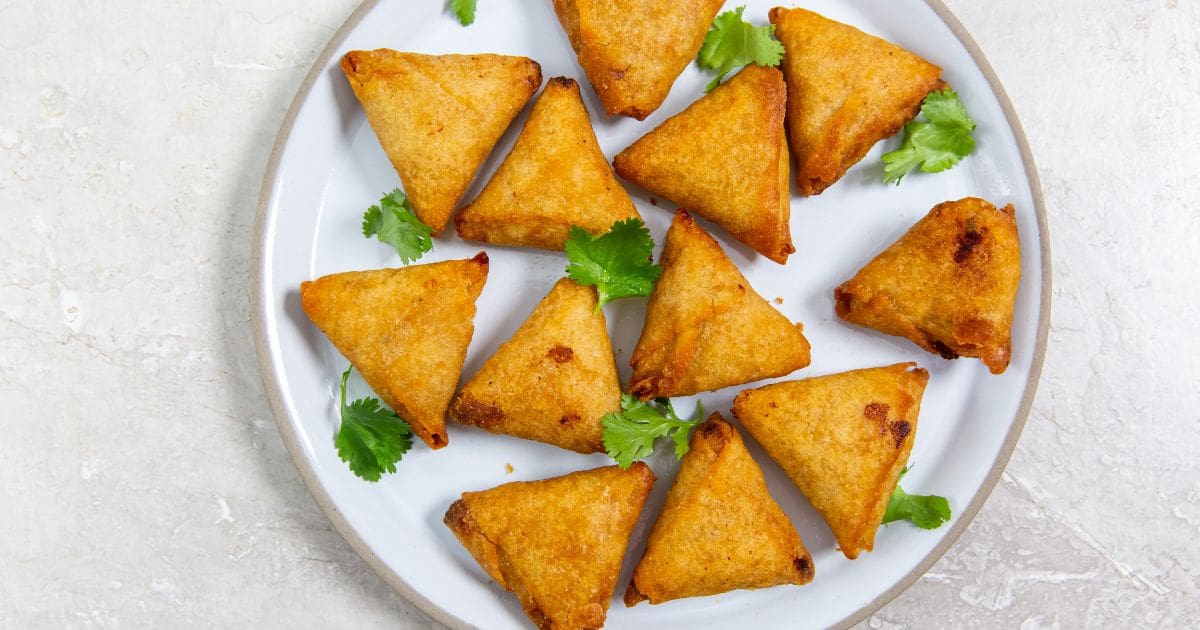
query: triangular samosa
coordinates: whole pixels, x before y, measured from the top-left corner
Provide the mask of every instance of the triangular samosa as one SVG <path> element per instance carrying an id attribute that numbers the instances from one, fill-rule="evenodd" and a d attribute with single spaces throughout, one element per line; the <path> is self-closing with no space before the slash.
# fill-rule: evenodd
<path id="1" fill-rule="evenodd" d="M 725 0 L 554 0 L 555 10 L 582 67 L 609 115 L 619 114 L 643 120 L 662 104 L 677 77 L 697 55 L 709 28 Z"/>
<path id="2" fill-rule="evenodd" d="M 755 589 L 787 584 L 803 585 L 811 581 L 815 573 L 812 559 L 786 514 L 770 496 L 762 472 L 749 453 L 736 430 L 717 413 L 696 428 L 660 515 L 650 531 L 645 553 L 635 569 L 623 600 L 629 607 L 647 599 L 653 604 L 681 598 L 718 594 L 737 589 Z"/>
<path id="3" fill-rule="evenodd" d="M 383 148 L 398 173 L 417 216 L 436 233 L 441 231 L 479 168 L 516 115 L 541 84 L 540 64 L 528 58 L 487 54 L 435 56 L 381 49 L 372 51 L 349 51 L 340 64 Z"/>
<path id="4" fill-rule="evenodd" d="M 683 396 L 791 373 L 810 364 L 810 346 L 802 331 L 802 324 L 792 324 L 753 289 L 718 244 L 683 211 L 678 211 L 668 232 L 662 258 L 663 272 L 649 300 L 643 331 L 629 363 L 633 370 L 629 391 L 642 399 Z"/>
<path id="5" fill-rule="evenodd" d="M 891 495 L 912 448 L 923 393 L 929 373 L 912 362 L 774 384 L 740 393 L 734 401 L 732 413 L 783 469 L 829 525 L 844 556 L 854 560 L 861 550 L 870 551 Z"/>
<path id="6" fill-rule="evenodd" d="M 846 321 L 909 339 L 924 349 L 951 360 L 960 356 L 980 358 L 993 374 L 1004 373 L 1010 360 L 1013 311 L 1021 273 L 1020 248 L 1014 209 L 1010 204 L 1001 210 L 981 198 L 967 198 L 940 204 L 889 247 L 834 291 L 836 313 Z"/>
<path id="7" fill-rule="evenodd" d="M 603 452 L 601 418 L 607 413 L 620 410 L 620 383 L 603 312 L 598 310 L 596 290 L 563 277 L 510 339 L 502 345 L 455 397 L 449 412 L 452 420 L 478 426 L 486 430 L 544 442 L 582 453 Z"/>
<path id="8" fill-rule="evenodd" d="M 551 79 L 533 106 L 529 117 L 512 150 L 478 197 L 460 211 L 455 221 L 458 233 L 464 238 L 498 244 L 536 247 L 555 250 L 563 250 L 571 226 L 577 225 L 594 234 L 606 233 L 616 221 L 639 215 L 631 199 L 614 174 L 599 146 L 575 80 L 560 77 Z"/>
<path id="9" fill-rule="evenodd" d="M 776 7 L 768 14 L 786 51 L 782 65 L 788 88 L 788 131 L 797 166 L 797 185 L 802 195 L 816 195 L 837 181 L 879 141 L 895 134 L 917 113 L 924 98 L 931 92 L 944 86 L 940 79 L 941 69 L 913 54 L 886 41 L 804 9 Z"/>
<path id="10" fill-rule="evenodd" d="M 611 466 L 539 481 L 510 483 L 482 492 L 467 492 L 449 508 L 443 520 L 491 578 L 516 595 L 529 618 L 541 629 L 597 629 L 603 627 L 627 544 L 656 476 L 642 461 L 625 470 Z"/>
<path id="11" fill-rule="evenodd" d="M 781 265 L 795 251 L 790 234 L 790 193 L 788 149 L 784 129 L 786 91 L 782 75 L 778 69 L 751 65 L 623 150 L 614 160 L 615 171 L 622 177 L 724 227 L 734 237 Z"/>
<path id="12" fill-rule="evenodd" d="M 303 311 L 360 373 L 367 384 L 433 449 L 443 448 L 449 442 L 445 430 L 445 412 L 457 385 L 474 328 L 475 302 L 482 290 L 488 274 L 488 257 L 482 252 L 473 258 L 397 268 L 335 274 L 302 283 L 300 292 Z"/>

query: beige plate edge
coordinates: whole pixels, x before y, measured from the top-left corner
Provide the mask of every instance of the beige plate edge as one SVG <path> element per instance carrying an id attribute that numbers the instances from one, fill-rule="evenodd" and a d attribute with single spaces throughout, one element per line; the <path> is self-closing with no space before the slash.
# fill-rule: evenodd
<path id="1" fill-rule="evenodd" d="M 428 600 L 385 564 L 368 546 L 340 513 L 304 459 L 300 441 L 287 417 L 282 393 L 276 386 L 276 376 L 270 360 L 262 286 L 267 208 L 276 180 L 283 147 L 287 144 L 301 105 L 309 94 L 318 75 L 351 32 L 381 0 L 364 0 L 333 36 L 307 74 L 285 116 L 266 168 L 258 204 L 253 241 L 251 311 L 259 368 L 272 413 L 282 438 L 309 492 L 337 530 L 363 560 L 396 591 L 433 618 L 451 628 L 472 628 L 466 622 Z M 961 42 L 985 77 L 1000 104 L 1020 150 L 1034 203 L 1039 228 L 1042 271 L 1042 294 L 1034 356 L 1024 394 L 1017 414 L 994 465 L 988 473 L 979 491 L 957 519 L 948 534 L 917 566 L 889 589 L 838 623 L 836 628 L 848 628 L 863 620 L 902 593 L 944 555 L 963 533 L 987 499 L 1011 457 L 1030 411 L 1040 378 L 1048 340 L 1052 293 L 1052 275 L 1049 232 L 1040 180 L 1027 139 L 1005 90 L 982 51 L 951 11 L 939 0 L 924 0 Z"/>

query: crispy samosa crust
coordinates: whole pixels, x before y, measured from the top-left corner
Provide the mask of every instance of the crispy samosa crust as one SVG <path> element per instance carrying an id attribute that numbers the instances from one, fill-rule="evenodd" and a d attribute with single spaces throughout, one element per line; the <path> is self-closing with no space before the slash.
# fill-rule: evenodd
<path id="1" fill-rule="evenodd" d="M 653 604 L 686 597 L 713 595 L 737 589 L 755 589 L 787 584 L 803 585 L 811 581 L 815 572 L 812 559 L 786 514 L 770 496 L 761 471 L 745 447 L 737 431 L 716 413 L 694 430 L 689 449 L 660 514 L 649 535 L 645 553 L 635 569 L 623 600 L 628 607 L 648 599 Z"/>
<path id="2" fill-rule="evenodd" d="M 603 452 L 601 417 L 607 413 L 620 410 L 620 383 L 603 312 L 596 310 L 597 298 L 595 288 L 581 286 L 563 277 L 510 339 L 504 343 L 454 399 L 449 416 L 459 422 L 478 426 L 486 430 L 543 442 L 582 453 Z"/>
<path id="3" fill-rule="evenodd" d="M 793 324 L 758 295 L 709 234 L 695 224 L 687 212 L 678 210 L 667 235 L 662 258 L 663 273 L 649 299 L 644 328 L 630 361 L 633 371 L 628 391 L 643 399 L 683 396 L 791 373 L 810 364 L 810 346 L 802 331 L 802 324 Z"/>
<path id="4" fill-rule="evenodd" d="M 492 579 L 517 596 L 525 612 L 538 628 L 560 630 L 595 629 L 603 627 L 628 540 L 656 477 L 647 465 L 637 461 L 627 471 L 611 466 L 539 481 L 509 483 L 489 490 L 465 493 L 448 510 L 443 520 Z"/>
<path id="5" fill-rule="evenodd" d="M 818 194 L 837 181 L 879 141 L 895 134 L 918 113 L 922 100 L 931 92 L 944 86 L 940 79 L 940 68 L 886 41 L 804 9 L 776 7 L 768 14 L 786 51 L 782 66 L 788 86 L 788 131 L 797 166 L 797 187 L 805 196 Z"/>
<path id="6" fill-rule="evenodd" d="M 571 225 L 577 225 L 594 234 L 603 234 L 617 221 L 639 215 L 629 195 L 618 181 L 599 146 L 575 80 L 558 77 L 547 82 L 512 150 L 477 199 L 462 209 L 454 221 L 462 238 L 504 245 L 528 246 L 554 250 L 563 250 Z"/>
<path id="7" fill-rule="evenodd" d="M 867 369 L 774 384 L 740 393 L 734 401 L 732 413 L 783 469 L 829 525 L 845 557 L 855 559 L 861 550 L 871 551 L 891 494 L 913 446 L 922 396 L 928 380 L 928 372 L 909 362 L 885 367 Z"/>
<path id="8" fill-rule="evenodd" d="M 434 450 L 448 445 L 445 427 L 446 410 L 457 384 L 474 329 L 475 302 L 482 290 L 488 274 L 488 257 L 482 251 L 472 259 L 414 265 L 402 268 L 340 273 L 301 283 L 301 301 L 304 312 L 360 373 L 369 386 L 411 426 L 414 432 Z"/>
<path id="9" fill-rule="evenodd" d="M 846 321 L 907 338 L 926 350 L 951 360 L 960 356 L 980 358 L 993 374 L 1004 373 L 1010 360 L 1013 311 L 1021 273 L 1020 250 L 1014 207 L 1009 205 L 1000 210 L 983 199 L 969 198 L 939 204 L 897 241 L 834 291 L 837 314 Z"/>
<path id="10" fill-rule="evenodd" d="M 487 54 L 435 56 L 381 49 L 373 51 L 353 51 L 344 55 L 341 66 L 383 148 L 398 173 L 417 216 L 436 233 L 441 231 L 478 169 L 515 116 L 541 85 L 540 64 L 528 58 Z"/>
<path id="11" fill-rule="evenodd" d="M 725 0 L 554 0 L 555 10 L 582 67 L 609 115 L 619 114 L 643 120 L 662 104 L 677 77 L 697 54 L 712 21 Z"/>
<path id="12" fill-rule="evenodd" d="M 778 69 L 751 65 L 680 113 L 666 121 L 616 156 L 614 166 L 620 176 L 724 227 L 734 237 L 781 265 L 795 251 L 790 234 L 790 193 L 788 148 L 784 128 L 786 91 L 782 74 Z"/>

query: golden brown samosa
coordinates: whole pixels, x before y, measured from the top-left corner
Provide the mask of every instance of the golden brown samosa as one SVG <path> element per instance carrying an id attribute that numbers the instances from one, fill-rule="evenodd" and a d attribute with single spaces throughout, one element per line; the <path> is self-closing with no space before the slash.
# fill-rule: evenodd
<path id="1" fill-rule="evenodd" d="M 913 54 L 886 41 L 804 9 L 776 7 L 768 14 L 786 51 L 782 65 L 788 88 L 788 131 L 797 166 L 797 185 L 802 195 L 816 195 L 837 181 L 879 141 L 895 134 L 918 113 L 922 101 L 931 92 L 945 86 L 940 79 L 941 69 Z"/>
<path id="2" fill-rule="evenodd" d="M 623 600 L 628 607 L 648 599 L 652 605 L 675 599 L 718 594 L 737 589 L 755 589 L 787 584 L 804 585 L 815 576 L 812 559 L 786 514 L 770 496 L 762 474 L 734 428 L 716 413 L 694 430 L 690 444 L 664 506 L 649 535 L 645 553 L 635 569 Z"/>
<path id="3" fill-rule="evenodd" d="M 656 476 L 643 462 L 636 462 L 627 471 L 611 466 L 539 481 L 509 483 L 489 490 L 463 493 L 462 498 L 451 505 L 443 520 L 492 579 L 516 595 L 529 618 L 541 629 L 597 629 L 603 626 L 628 541 Z"/>
<path id="4" fill-rule="evenodd" d="M 381 49 L 372 51 L 353 51 L 344 55 L 341 66 L 383 148 L 398 173 L 417 216 L 436 233 L 441 231 L 478 169 L 515 116 L 541 85 L 540 64 L 528 58 L 487 54 L 435 56 Z"/>
<path id="5" fill-rule="evenodd" d="M 734 237 L 781 265 L 795 251 L 790 234 L 790 193 L 788 148 L 784 130 L 786 92 L 782 73 L 774 68 L 751 65 L 641 138 L 616 156 L 613 165 L 620 176 L 722 226 Z"/>
<path id="6" fill-rule="evenodd" d="M 683 396 L 791 373 L 810 364 L 810 346 L 799 323 L 793 324 L 758 295 L 715 241 L 683 210 L 677 212 L 668 233 L 662 256 L 663 272 L 649 300 L 643 331 L 630 360 L 633 371 L 628 391 L 643 399 Z"/>
<path id="7" fill-rule="evenodd" d="M 531 113 L 512 150 L 478 197 L 462 209 L 455 220 L 458 233 L 464 238 L 498 244 L 536 247 L 555 250 L 563 250 L 571 226 L 577 225 L 594 234 L 606 233 L 616 221 L 639 215 L 629 195 L 618 181 L 599 146 L 575 80 L 559 77 L 550 80 L 533 106 Z"/>
<path id="8" fill-rule="evenodd" d="M 725 0 L 554 0 L 555 10 L 582 67 L 609 115 L 619 114 L 643 120 L 662 104 L 677 77 L 698 53 L 709 27 Z"/>
<path id="9" fill-rule="evenodd" d="M 390 269 L 332 274 L 300 285 L 303 311 L 360 373 L 369 386 L 411 426 L 415 434 L 435 450 L 446 446 L 445 413 L 458 381 L 474 329 L 475 302 L 482 290 L 488 274 L 488 256 L 482 252 L 470 260 L 455 260 Z"/>
<path id="10" fill-rule="evenodd" d="M 779 383 L 744 391 L 735 398 L 732 413 L 783 469 L 829 525 L 844 556 L 854 560 L 861 550 L 871 551 L 876 531 L 882 520 L 891 494 L 913 446 L 922 396 L 928 380 L 928 372 L 909 362 L 885 367 L 856 370 L 832 375 Z"/>
<path id="11" fill-rule="evenodd" d="M 450 407 L 450 417 L 459 422 L 478 426 L 486 430 L 544 442 L 582 453 L 603 452 L 601 418 L 607 413 L 620 410 L 620 383 L 603 312 L 597 309 L 596 290 L 562 278 L 510 339 L 503 344 L 456 396 Z"/>
<path id="12" fill-rule="evenodd" d="M 834 291 L 837 314 L 847 321 L 909 339 L 924 349 L 951 360 L 960 356 L 980 358 L 993 374 L 1004 373 L 1010 360 L 1013 311 L 1021 273 L 1020 248 L 1014 209 L 1011 204 L 1001 209 L 982 199 L 968 198 L 939 204 L 903 236 Z"/>

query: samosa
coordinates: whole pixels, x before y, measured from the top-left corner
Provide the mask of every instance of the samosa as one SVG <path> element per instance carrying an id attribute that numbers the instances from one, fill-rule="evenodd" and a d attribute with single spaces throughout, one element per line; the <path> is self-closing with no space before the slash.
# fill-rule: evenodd
<path id="1" fill-rule="evenodd" d="M 609 115 L 619 114 L 643 120 L 662 104 L 677 77 L 697 55 L 709 28 L 725 0 L 554 0 L 555 10 L 582 67 Z"/>
<path id="2" fill-rule="evenodd" d="M 630 360 L 632 375 L 628 391 L 642 399 L 683 396 L 791 373 L 810 364 L 810 348 L 801 324 L 790 322 L 755 291 L 710 235 L 697 225 L 687 212 L 678 210 L 667 235 L 662 257 L 663 272 L 649 299 L 643 331 Z"/>
<path id="3" fill-rule="evenodd" d="M 782 65 L 788 88 L 787 115 L 788 131 L 797 166 L 797 187 L 804 196 L 817 195 L 836 182 L 879 141 L 895 134 L 918 113 L 922 102 L 928 94 L 946 86 L 940 79 L 941 69 L 904 49 L 845 24 L 831 20 L 804 8 L 776 8 L 770 10 L 769 17 L 786 51 Z"/>
<path id="4" fill-rule="evenodd" d="M 693 432 L 690 444 L 664 506 L 649 535 L 645 553 L 635 569 L 624 598 L 627 607 L 648 599 L 652 605 L 680 598 L 713 595 L 737 589 L 755 589 L 787 584 L 804 585 L 814 577 L 814 563 L 789 519 L 768 492 L 762 472 L 749 453 L 736 430 L 716 412 Z"/>
<path id="5" fill-rule="evenodd" d="M 1010 361 L 1013 312 L 1021 273 L 1020 248 L 1014 208 L 1010 204 L 1001 209 L 980 198 L 966 198 L 937 205 L 902 237 L 861 269 L 855 276 L 835 289 L 836 314 L 849 322 L 907 338 L 924 349 L 950 360 L 961 356 L 980 358 L 993 374 L 1004 373 Z"/>
<path id="6" fill-rule="evenodd" d="M 338 273 L 302 283 L 300 289 L 303 311 L 360 373 L 369 386 L 410 425 L 415 433 L 434 450 L 446 446 L 445 413 L 458 381 L 474 329 L 475 302 L 485 285 L 489 267 L 487 255 L 481 252 L 472 259 L 447 261 L 392 269 Z"/>
<path id="7" fill-rule="evenodd" d="M 856 370 L 832 375 L 779 383 L 741 392 L 735 399 L 731 412 L 784 470 L 829 525 L 844 556 L 854 560 L 862 550 L 872 551 L 875 534 L 884 516 L 889 499 L 909 456 L 915 436 L 922 395 L 928 380 L 928 372 L 909 362 L 885 367 Z"/>
<path id="8" fill-rule="evenodd" d="M 458 233 L 464 238 L 496 244 L 526 246 L 555 250 L 563 250 L 571 226 L 577 225 L 594 234 L 603 234 L 617 221 L 639 215 L 629 195 L 618 181 L 599 146 L 576 82 L 571 79 L 559 77 L 550 80 L 533 106 L 529 117 L 512 150 L 478 197 L 460 211 L 455 220 Z"/>
<path id="9" fill-rule="evenodd" d="M 627 470 L 611 466 L 539 481 L 510 483 L 482 492 L 467 492 L 449 508 L 443 520 L 490 577 L 517 596 L 526 614 L 539 629 L 597 629 L 603 627 L 627 544 L 655 478 L 649 467 L 638 461 Z"/>
<path id="10" fill-rule="evenodd" d="M 620 383 L 603 312 L 597 309 L 596 290 L 563 277 L 553 288 L 511 338 L 503 344 L 456 396 L 450 408 L 450 417 L 459 422 L 478 426 L 486 430 L 544 442 L 582 453 L 603 452 L 601 417 L 620 408 Z"/>
<path id="11" fill-rule="evenodd" d="M 441 231 L 479 168 L 516 115 L 539 87 L 542 79 L 540 65 L 529 58 L 488 54 L 435 56 L 381 49 L 372 51 L 349 51 L 340 63 L 382 147 L 400 177 L 417 217 L 436 233 Z"/>
<path id="12" fill-rule="evenodd" d="M 786 92 L 782 73 L 774 68 L 751 65 L 623 150 L 614 160 L 615 171 L 622 177 L 722 226 L 735 238 L 781 265 L 795 251 L 790 234 L 790 193 L 788 149 L 784 128 Z"/>

